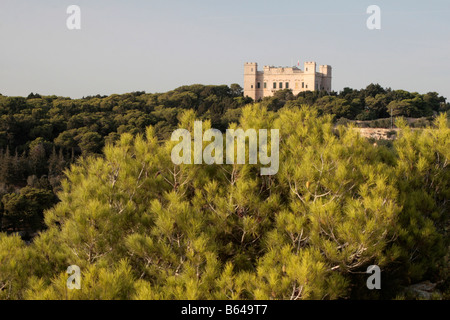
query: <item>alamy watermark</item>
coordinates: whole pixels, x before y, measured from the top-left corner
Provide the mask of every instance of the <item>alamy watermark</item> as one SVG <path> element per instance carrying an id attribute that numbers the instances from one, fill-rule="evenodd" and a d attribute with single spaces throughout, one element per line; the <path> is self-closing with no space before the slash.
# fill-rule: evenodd
<path id="1" fill-rule="evenodd" d="M 81 9 L 79 6 L 75 5 L 71 5 L 67 8 L 66 13 L 70 15 L 67 19 L 66 21 L 66 25 L 69 30 L 80 30 L 81 28 Z"/>
<path id="2" fill-rule="evenodd" d="M 267 167 L 262 167 L 260 171 L 262 175 L 274 175 L 278 172 L 279 166 L 279 129 L 270 129 L 271 144 L 269 157 L 268 136 L 268 129 L 259 129 L 258 133 L 255 129 L 248 129 L 245 131 L 242 129 L 227 129 L 225 137 L 226 153 L 226 164 L 235 164 L 236 157 L 236 164 L 246 164 L 246 140 L 248 137 L 248 152 L 249 164 L 253 164 L 270 165 Z M 171 156 L 172 162 L 177 165 L 184 164 L 200 164 L 204 163 L 209 165 L 214 164 L 224 164 L 224 138 L 222 132 L 216 129 L 208 129 L 203 133 L 203 129 L 202 121 L 194 121 L 193 158 L 192 155 L 192 144 L 191 133 L 185 129 L 178 129 L 172 133 L 171 141 L 181 141 L 172 149 Z M 210 142 L 203 150 L 203 141 Z"/>
<path id="3" fill-rule="evenodd" d="M 377 289 L 381 289 L 381 270 L 379 266 L 375 265 L 370 265 L 367 269 L 366 273 L 371 274 L 373 275 L 369 276 L 366 282 L 367 288 L 370 290 Z"/>
<path id="4" fill-rule="evenodd" d="M 381 28 L 381 10 L 379 6 L 375 5 L 371 5 L 366 9 L 367 14 L 371 14 L 367 20 L 366 24 L 368 29 L 371 30 L 380 30 Z"/>
<path id="5" fill-rule="evenodd" d="M 68 278 L 66 283 L 67 287 L 70 291 L 75 289 L 80 290 L 81 288 L 81 271 L 79 266 L 76 265 L 72 265 L 68 267 L 67 272 L 70 276 Z"/>

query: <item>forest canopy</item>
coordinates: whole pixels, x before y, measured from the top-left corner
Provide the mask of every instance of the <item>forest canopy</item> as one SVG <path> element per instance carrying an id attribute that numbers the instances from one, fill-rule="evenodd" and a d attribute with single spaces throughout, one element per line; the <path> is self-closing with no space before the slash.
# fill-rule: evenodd
<path id="1" fill-rule="evenodd" d="M 367 99 L 373 102 L 379 115 L 383 115 L 385 101 L 379 104 L 372 101 L 393 93 L 370 87 L 362 93 L 349 92 L 329 97 L 313 93 L 286 100 L 276 97 L 253 104 L 225 87 L 193 87 L 161 95 L 129 94 L 125 102 L 118 96 L 90 98 L 78 101 L 32 97 L 34 114 L 49 115 L 54 124 L 45 139 L 32 144 L 33 160 L 48 150 L 57 164 L 66 159 L 65 152 L 78 147 L 83 156 L 66 171 L 58 195 L 59 202 L 44 213 L 45 227 L 28 245 L 17 235 L 0 234 L 0 299 L 298 299 L 397 298 L 405 296 L 404 287 L 425 280 L 439 283 L 440 290 L 448 293 L 449 258 L 450 134 L 446 114 L 437 115 L 432 126 L 418 130 L 411 129 L 400 119 L 396 124 L 401 132 L 391 148 L 379 145 L 361 137 L 352 127 L 335 126 L 335 116 L 323 107 L 340 99 Z M 222 125 L 221 129 L 237 125 L 244 129 L 280 129 L 280 170 L 276 176 L 260 176 L 259 165 L 173 165 L 170 155 L 174 143 L 167 138 L 173 128 L 191 128 L 196 119 L 204 119 L 204 130 Z M 377 264 L 383 271 L 383 290 L 369 291 L 366 286 L 366 268 Z M 82 290 L 68 290 L 66 268 L 75 264 L 82 269 Z M 13 112 L 1 115 L 12 122 L 21 117 L 34 120 L 33 112 L 27 114 L 28 99 L 19 100 Z M 20 142 L 27 144 L 25 135 L 6 135 L 7 155 L 17 142 L 18 151 L 14 157 L 21 158 Z M 20 196 L 26 199 L 45 199 L 49 195 L 30 188 Z M 6 209 L 23 201 L 8 195 L 3 203 Z M 445 106 L 435 101 L 424 112 L 438 111 Z M 34 183 L 44 190 L 47 181 L 37 174 Z M 45 131 L 46 119 L 35 139 Z M 54 128 L 59 126 L 61 131 L 55 139 Z"/>
<path id="2" fill-rule="evenodd" d="M 25 97 L 9 97 L 0 95 L 0 232 L 20 232 L 23 239 L 31 240 L 37 231 L 44 229 L 43 211 L 58 201 L 57 193 L 60 189 L 60 183 L 66 169 L 81 157 L 102 156 L 103 147 L 118 140 L 122 133 L 144 134 L 148 126 L 152 126 L 159 141 L 167 140 L 178 125 L 180 116 L 187 110 L 193 110 L 199 120 L 209 120 L 213 128 L 223 131 L 232 123 L 238 123 L 244 106 L 254 101 L 244 96 L 242 88 L 237 84 L 227 85 L 197 85 L 183 86 L 165 93 L 134 92 L 120 95 L 92 96 L 76 99 L 32 93 Z M 410 126 L 423 127 L 433 125 L 433 119 L 439 114 L 450 109 L 446 99 L 435 92 L 422 94 L 384 88 L 377 84 L 371 84 L 364 89 L 358 90 L 346 88 L 340 92 L 303 92 L 294 97 L 291 90 L 280 90 L 272 97 L 265 98 L 259 103 L 269 111 L 276 112 L 284 107 L 299 107 L 305 104 L 316 109 L 318 115 L 330 115 L 334 124 L 347 124 L 353 121 L 361 126 L 392 128 L 396 117 L 421 117 L 411 122 Z M 33 188 L 34 200 L 21 193 L 25 187 Z M 32 206 L 37 209 L 29 211 L 20 208 Z M 49 198 L 48 192 L 54 193 Z M 393 119 L 385 118 L 391 115 Z"/>

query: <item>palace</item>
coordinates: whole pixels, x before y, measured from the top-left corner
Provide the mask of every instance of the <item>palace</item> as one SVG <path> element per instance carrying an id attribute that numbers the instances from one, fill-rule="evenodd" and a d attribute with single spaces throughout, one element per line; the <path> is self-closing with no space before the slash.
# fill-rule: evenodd
<path id="1" fill-rule="evenodd" d="M 316 62 L 304 62 L 304 71 L 296 67 L 282 67 L 264 66 L 263 71 L 257 71 L 258 66 L 257 63 L 245 63 L 244 70 L 244 96 L 248 96 L 256 100 L 266 97 L 273 96 L 276 91 L 286 89 L 291 89 L 294 95 L 304 91 L 319 91 L 323 90 L 329 92 L 331 91 L 332 72 L 332 67 L 328 65 L 323 65 L 319 66 L 319 73 L 316 69 Z"/>

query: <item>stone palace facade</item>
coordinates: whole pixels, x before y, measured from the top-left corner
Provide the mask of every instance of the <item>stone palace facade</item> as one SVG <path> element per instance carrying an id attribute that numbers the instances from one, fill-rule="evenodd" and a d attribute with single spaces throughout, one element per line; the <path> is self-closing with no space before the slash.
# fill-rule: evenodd
<path id="1" fill-rule="evenodd" d="M 331 80 L 332 82 L 332 68 L 328 65 L 323 65 L 319 66 L 319 73 L 316 69 L 316 62 L 304 62 L 304 71 L 296 67 L 282 67 L 264 66 L 263 71 L 258 71 L 258 67 L 257 63 L 245 63 L 244 68 L 244 96 L 248 96 L 256 100 L 266 97 L 273 96 L 276 91 L 286 89 L 291 89 L 294 95 L 304 91 L 325 91 L 330 92 L 332 89 Z"/>

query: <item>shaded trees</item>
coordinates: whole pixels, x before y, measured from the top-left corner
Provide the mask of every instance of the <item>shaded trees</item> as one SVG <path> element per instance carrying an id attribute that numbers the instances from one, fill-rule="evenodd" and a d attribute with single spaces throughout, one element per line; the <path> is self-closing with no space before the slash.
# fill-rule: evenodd
<path id="1" fill-rule="evenodd" d="M 21 189 L 19 194 L 13 193 L 4 195 L 2 199 L 4 215 L 8 222 L 12 224 L 12 228 L 16 231 L 20 229 L 35 230 L 39 230 L 43 221 L 43 211 L 53 206 L 56 200 L 54 195 L 51 190 L 38 189 L 30 187 L 26 187 Z"/>

